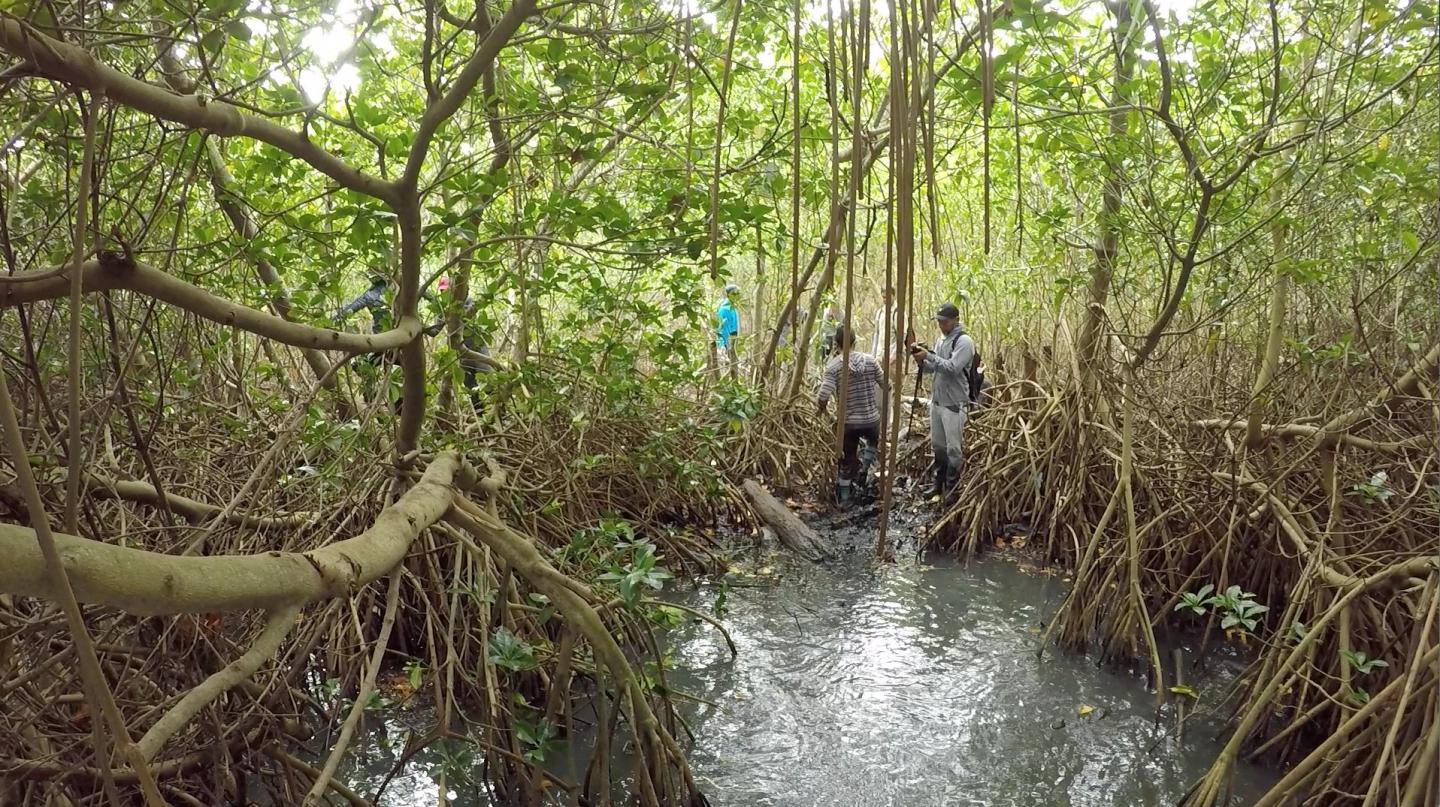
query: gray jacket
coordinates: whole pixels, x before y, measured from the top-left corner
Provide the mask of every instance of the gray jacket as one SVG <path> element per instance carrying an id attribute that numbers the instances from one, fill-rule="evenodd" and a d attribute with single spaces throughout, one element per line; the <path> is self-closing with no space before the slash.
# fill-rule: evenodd
<path id="1" fill-rule="evenodd" d="M 921 364 L 921 373 L 933 373 L 931 404 L 948 407 L 967 406 L 970 402 L 967 372 L 976 350 L 973 339 L 956 327 L 949 335 L 943 336 L 937 341 L 933 350 Z"/>

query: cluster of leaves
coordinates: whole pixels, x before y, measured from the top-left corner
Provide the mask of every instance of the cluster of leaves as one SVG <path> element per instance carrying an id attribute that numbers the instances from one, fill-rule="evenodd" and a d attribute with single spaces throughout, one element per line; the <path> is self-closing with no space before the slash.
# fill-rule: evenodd
<path id="1" fill-rule="evenodd" d="M 1347 650 L 1341 650 L 1342 662 L 1358 676 L 1365 677 L 1378 670 L 1389 666 L 1386 660 L 1378 658 L 1370 658 L 1363 651 Z M 1358 706 L 1367 703 L 1370 698 L 1368 691 L 1352 686 L 1347 696 L 1352 703 Z"/>
<path id="2" fill-rule="evenodd" d="M 633 539 L 616 544 L 617 556 L 608 570 L 599 576 L 598 580 L 614 585 L 622 601 L 631 608 L 637 608 L 647 593 L 660 591 L 666 581 L 672 579 L 673 575 L 659 564 L 655 544 L 643 539 Z"/>
<path id="3" fill-rule="evenodd" d="M 1207 584 L 1197 591 L 1183 593 L 1175 608 L 1203 616 L 1212 608 L 1222 615 L 1221 628 L 1227 631 L 1238 628 L 1246 632 L 1253 632 L 1257 626 L 1260 616 L 1267 612 L 1269 607 L 1255 602 L 1253 593 L 1244 592 L 1239 585 L 1231 585 L 1223 593 L 1215 594 L 1214 584 Z"/>
<path id="4" fill-rule="evenodd" d="M 1388 474 L 1384 471 L 1377 471 L 1366 481 L 1358 483 L 1351 487 L 1350 493 L 1368 502 L 1378 504 L 1386 504 L 1395 494 L 1394 488 L 1390 487 Z"/>

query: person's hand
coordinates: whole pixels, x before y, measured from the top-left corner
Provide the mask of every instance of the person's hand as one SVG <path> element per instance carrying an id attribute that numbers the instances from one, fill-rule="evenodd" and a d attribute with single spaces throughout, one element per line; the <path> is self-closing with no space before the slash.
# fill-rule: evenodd
<path id="1" fill-rule="evenodd" d="M 918 344 L 910 346 L 911 356 L 918 362 L 922 362 L 929 355 L 930 351 L 923 346 Z"/>

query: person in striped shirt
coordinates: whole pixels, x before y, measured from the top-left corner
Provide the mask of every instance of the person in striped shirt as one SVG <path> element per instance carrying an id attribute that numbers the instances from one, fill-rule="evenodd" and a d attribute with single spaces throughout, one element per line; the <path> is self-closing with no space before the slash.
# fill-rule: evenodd
<path id="1" fill-rule="evenodd" d="M 845 348 L 849 348 L 849 371 L 847 392 L 844 404 L 844 424 L 840 470 L 842 480 L 853 480 L 859 469 L 859 444 L 864 440 L 872 453 L 878 448 L 881 415 L 880 408 L 882 377 L 879 363 L 869 354 L 854 350 L 855 338 L 853 330 L 843 324 L 836 327 L 836 352 L 826 364 L 817 394 L 817 404 L 820 412 L 825 412 L 829 402 L 839 389 Z"/>

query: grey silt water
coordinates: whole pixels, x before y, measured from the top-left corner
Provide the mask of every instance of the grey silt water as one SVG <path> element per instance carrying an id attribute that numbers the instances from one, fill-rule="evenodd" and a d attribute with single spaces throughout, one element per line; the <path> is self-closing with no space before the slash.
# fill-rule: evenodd
<path id="1" fill-rule="evenodd" d="M 1098 666 L 1086 657 L 1053 652 L 1037 660 L 1041 628 L 1065 592 L 1064 580 L 1000 559 L 962 566 L 946 558 L 876 565 L 869 560 L 871 532 L 859 544 L 842 547 L 841 559 L 819 566 L 776 556 L 745 565 L 759 574 L 739 575 L 727 590 L 724 622 L 740 652 L 733 661 L 720 634 L 701 621 L 689 621 L 667 637 L 674 667 L 666 674 L 670 687 L 716 705 L 683 706 L 697 739 L 690 756 L 694 772 L 714 807 L 786 807 L 918 805 L 1017 807 L 1068 805 L 1095 807 L 1174 804 L 1214 759 L 1224 735 L 1221 721 L 1211 714 L 1241 666 L 1239 659 L 1211 650 L 1205 674 L 1195 672 L 1199 714 L 1187 721 L 1184 741 L 1176 744 L 1173 707 L 1166 707 L 1157 723 L 1153 697 L 1138 672 Z M 439 762 L 426 752 L 387 789 L 386 805 L 436 805 L 436 789 L 426 770 Z M 1268 770 L 1242 765 L 1235 774 L 1235 804 L 1249 804 L 1275 778 Z M 351 779 L 375 785 L 395 756 L 371 745 Z M 674 596 L 694 608 L 710 609 L 722 588 L 710 584 Z M 469 788 L 457 788 L 455 804 L 478 804 Z M 832 534 L 838 542 L 858 536 Z"/>

